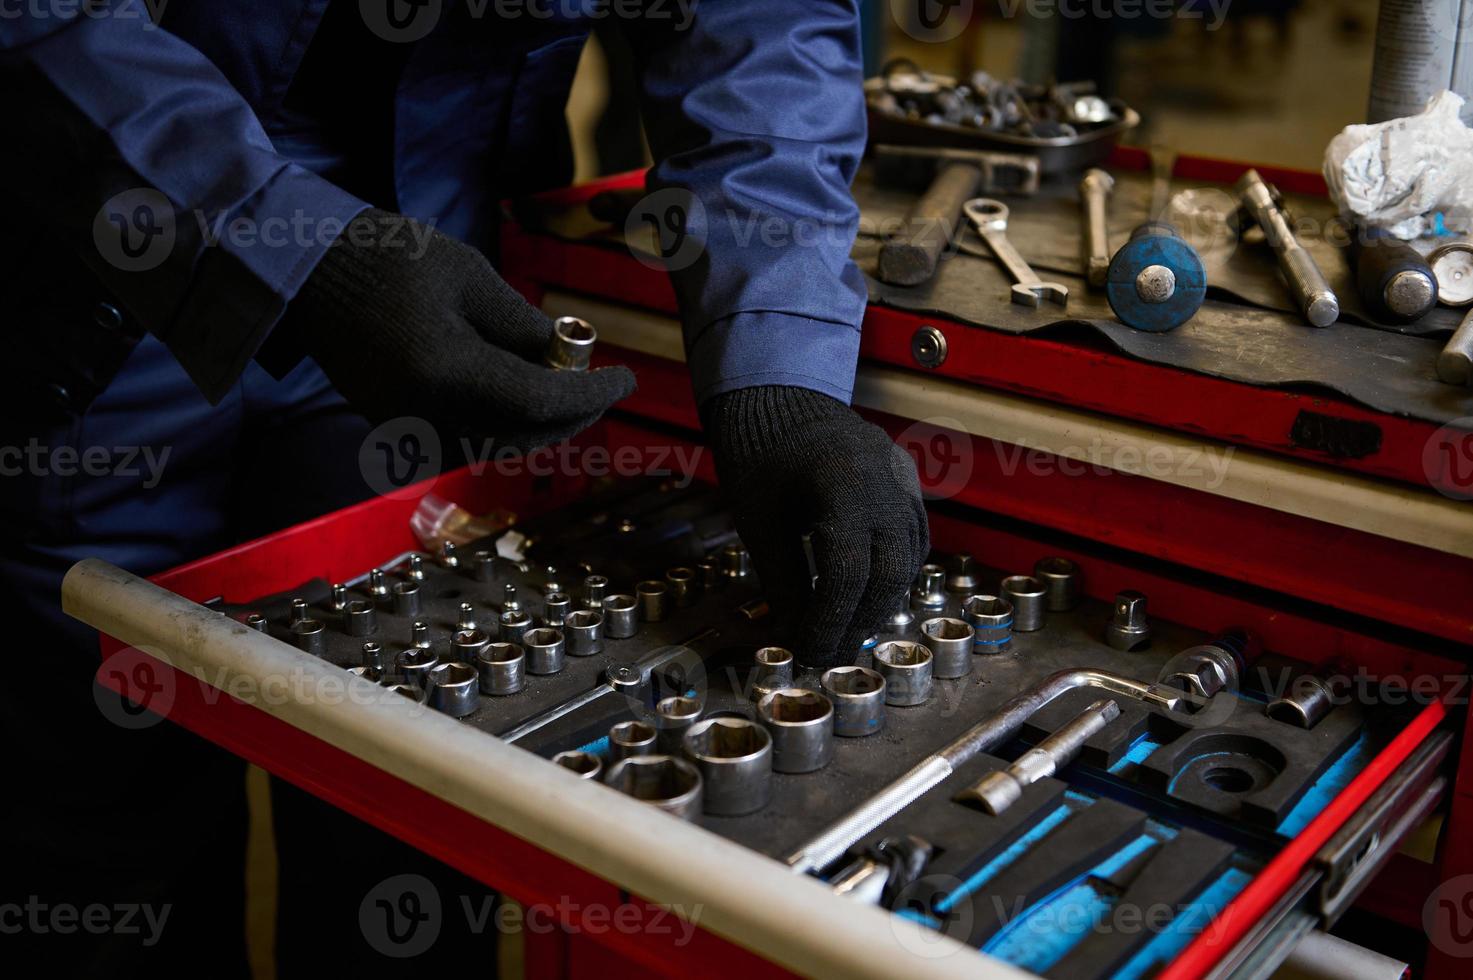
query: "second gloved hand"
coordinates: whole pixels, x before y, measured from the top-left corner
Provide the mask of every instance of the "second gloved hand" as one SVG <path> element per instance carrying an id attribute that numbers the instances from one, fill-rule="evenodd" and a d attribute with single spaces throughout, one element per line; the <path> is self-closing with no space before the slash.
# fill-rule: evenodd
<path id="1" fill-rule="evenodd" d="M 331 246 L 290 305 L 278 332 L 313 357 L 348 403 L 376 422 L 402 416 L 422 417 L 439 426 L 463 429 L 520 449 L 556 442 L 588 426 L 615 402 L 634 391 L 634 375 L 622 366 L 589 372 L 554 371 L 540 364 L 553 329 L 551 321 L 508 286 L 478 250 L 419 225 L 399 214 L 373 209 L 360 214 Z"/>
<path id="2" fill-rule="evenodd" d="M 801 387 L 769 386 L 732 391 L 712 398 L 701 413 L 722 488 L 734 511 L 738 533 L 750 551 L 783 638 L 794 645 L 801 665 L 821 669 L 852 662 L 862 645 L 897 610 L 929 548 L 928 525 L 913 461 L 888 435 L 833 398 Z M 818 582 L 813 586 L 801 538 L 810 531 Z"/>

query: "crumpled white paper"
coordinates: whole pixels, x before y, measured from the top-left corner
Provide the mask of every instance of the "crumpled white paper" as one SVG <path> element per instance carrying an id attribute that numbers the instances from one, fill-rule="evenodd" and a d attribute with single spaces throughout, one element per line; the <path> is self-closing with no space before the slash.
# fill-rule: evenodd
<path id="1" fill-rule="evenodd" d="M 1364 227 L 1382 229 L 1399 238 L 1409 240 L 1434 233 L 1434 213 L 1444 212 L 1446 231 L 1467 234 L 1473 209 L 1473 131 L 1458 118 L 1465 99 L 1446 89 L 1431 99 L 1422 113 L 1375 124 L 1350 125 L 1331 141 L 1325 153 L 1324 173 L 1331 196 L 1342 214 Z"/>

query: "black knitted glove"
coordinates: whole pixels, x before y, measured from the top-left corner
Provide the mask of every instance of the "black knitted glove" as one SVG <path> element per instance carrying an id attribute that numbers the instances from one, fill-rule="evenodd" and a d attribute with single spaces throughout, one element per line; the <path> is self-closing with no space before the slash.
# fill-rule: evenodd
<path id="1" fill-rule="evenodd" d="M 328 250 L 292 302 L 277 332 L 283 331 L 313 357 L 346 400 L 375 423 L 400 416 L 421 416 L 437 426 L 470 431 L 520 449 L 559 441 L 590 425 L 612 404 L 635 390 L 633 374 L 622 366 L 587 372 L 554 371 L 540 364 L 553 323 L 504 282 L 478 250 L 391 212 L 373 209 L 358 215 Z"/>
<path id="2" fill-rule="evenodd" d="M 794 646 L 802 666 L 820 669 L 853 662 L 862 644 L 897 610 L 929 549 L 928 525 L 913 460 L 882 431 L 833 398 L 800 387 L 770 386 L 737 390 L 717 396 L 704 407 L 703 420 L 722 488 L 734 512 L 737 530 L 753 558 L 782 639 Z M 800 537 L 810 530 L 818 583 L 813 584 Z"/>

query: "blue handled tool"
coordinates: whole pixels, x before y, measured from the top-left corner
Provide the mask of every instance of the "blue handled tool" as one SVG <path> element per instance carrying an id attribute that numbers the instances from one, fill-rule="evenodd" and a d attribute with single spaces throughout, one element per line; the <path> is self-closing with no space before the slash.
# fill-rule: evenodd
<path id="1" fill-rule="evenodd" d="M 1165 332 L 1180 326 L 1196 313 L 1205 298 L 1206 278 L 1200 256 L 1165 218 L 1168 207 L 1170 178 L 1175 155 L 1163 147 L 1154 146 L 1151 151 L 1153 182 L 1151 217 L 1133 231 L 1128 241 L 1116 252 L 1109 265 L 1105 286 L 1108 302 L 1118 318 L 1131 328 L 1151 332 Z"/>

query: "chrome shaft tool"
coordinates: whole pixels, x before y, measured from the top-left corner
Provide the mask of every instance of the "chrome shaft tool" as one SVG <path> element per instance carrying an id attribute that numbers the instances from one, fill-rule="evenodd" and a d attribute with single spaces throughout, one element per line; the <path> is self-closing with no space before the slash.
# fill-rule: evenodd
<path id="1" fill-rule="evenodd" d="M 1298 241 L 1290 227 L 1277 192 L 1266 183 L 1256 170 L 1250 169 L 1240 179 L 1236 187 L 1240 200 L 1240 211 L 1236 221 L 1240 230 L 1249 222 L 1261 228 L 1269 246 L 1273 249 L 1292 296 L 1306 319 L 1312 326 L 1325 327 L 1339 319 L 1339 301 L 1312 256 Z"/>
<path id="2" fill-rule="evenodd" d="M 1114 178 L 1104 170 L 1096 168 L 1088 170 L 1080 184 L 1082 211 L 1082 262 L 1088 285 L 1095 288 L 1103 287 L 1107 282 L 1110 257 L 1106 216 L 1107 200 L 1114 187 Z"/>
<path id="3" fill-rule="evenodd" d="M 1004 811 L 1019 799 L 1027 786 L 1051 776 L 1074 759 L 1089 739 L 1121 714 L 1119 705 L 1111 699 L 1101 699 L 1093 703 L 1069 722 L 1028 750 L 1004 770 L 993 771 L 957 796 L 959 802 L 973 801 L 981 806 L 986 813 L 996 815 Z"/>
<path id="4" fill-rule="evenodd" d="M 1067 304 L 1068 287 L 1060 283 L 1041 280 L 1007 238 L 1009 210 L 1001 201 L 985 198 L 975 198 L 966 203 L 963 210 L 976 231 L 1015 280 L 1011 293 L 1012 302 L 1037 308 L 1044 298 L 1062 306 Z"/>
<path id="5" fill-rule="evenodd" d="M 1146 222 L 1138 226 L 1110 262 L 1105 285 L 1108 300 L 1117 317 L 1131 328 L 1149 332 L 1165 332 L 1180 326 L 1194 316 L 1205 298 L 1206 282 L 1205 272 L 1199 255 L 1167 220 L 1174 155 L 1167 149 L 1158 146 L 1151 149 L 1153 176 L 1152 205 Z"/>

